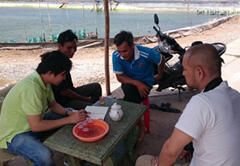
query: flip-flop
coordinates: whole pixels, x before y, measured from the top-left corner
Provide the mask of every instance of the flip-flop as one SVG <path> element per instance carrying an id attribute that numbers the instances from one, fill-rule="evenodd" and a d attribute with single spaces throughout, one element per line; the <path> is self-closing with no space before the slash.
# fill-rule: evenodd
<path id="1" fill-rule="evenodd" d="M 163 109 L 161 110 L 168 110 L 170 108 L 171 104 L 169 103 L 161 103 L 161 106 L 159 106 Z"/>
<path id="2" fill-rule="evenodd" d="M 149 104 L 149 107 L 153 109 L 159 110 L 161 107 L 155 104 Z"/>
<path id="3" fill-rule="evenodd" d="M 168 103 L 162 103 L 161 106 L 159 106 L 155 104 L 150 104 L 150 106 L 149 104 L 150 108 L 158 110 L 165 112 L 179 113 L 182 112 L 178 109 L 174 108 L 170 108 L 170 105 L 172 104 Z"/>
<path id="4" fill-rule="evenodd" d="M 178 109 L 174 108 L 170 108 L 166 110 L 162 110 L 165 112 L 177 113 L 181 113 L 182 112 Z"/>
<path id="5" fill-rule="evenodd" d="M 155 104 L 150 104 L 150 106 L 149 104 L 150 108 L 164 111 L 164 110 L 168 110 L 169 109 L 171 104 L 169 103 L 161 103 L 161 106 L 159 106 Z"/>

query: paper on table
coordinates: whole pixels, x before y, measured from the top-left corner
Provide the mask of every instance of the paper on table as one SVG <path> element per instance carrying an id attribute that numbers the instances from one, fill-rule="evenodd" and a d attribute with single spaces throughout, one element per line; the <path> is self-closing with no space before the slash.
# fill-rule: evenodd
<path id="1" fill-rule="evenodd" d="M 99 106 L 88 106 L 84 109 L 88 112 L 90 112 L 89 116 L 93 119 L 100 119 L 104 120 L 106 114 L 109 107 Z"/>

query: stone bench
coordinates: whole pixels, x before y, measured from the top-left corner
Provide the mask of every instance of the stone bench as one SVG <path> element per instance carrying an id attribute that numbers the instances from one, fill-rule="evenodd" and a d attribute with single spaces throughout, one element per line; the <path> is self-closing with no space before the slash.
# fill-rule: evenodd
<path id="1" fill-rule="evenodd" d="M 16 155 L 10 153 L 5 150 L 7 149 L 0 149 L 0 166 L 15 165 L 18 166 L 16 165 L 21 165 L 23 164 L 19 164 L 19 162 L 15 162 L 17 164 L 13 164 L 15 163 L 13 162 L 17 160 L 22 160 L 23 162 L 21 163 L 25 163 L 24 165 L 32 165 L 30 161 L 25 159 L 23 159 L 23 157 Z M 9 91 L 14 85 L 10 85 L 1 89 L 0 90 L 0 112 L 1 114 L 1 109 L 2 103 L 5 97 Z"/>

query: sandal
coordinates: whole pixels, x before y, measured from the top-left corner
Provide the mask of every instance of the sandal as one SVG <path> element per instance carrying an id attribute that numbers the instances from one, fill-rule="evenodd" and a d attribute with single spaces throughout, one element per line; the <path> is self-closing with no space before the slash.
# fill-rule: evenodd
<path id="1" fill-rule="evenodd" d="M 162 103 L 161 106 L 159 106 L 155 104 L 150 104 L 150 106 L 149 104 L 150 108 L 158 110 L 165 112 L 179 113 L 182 112 L 178 109 L 169 107 L 172 105 L 169 103 Z"/>

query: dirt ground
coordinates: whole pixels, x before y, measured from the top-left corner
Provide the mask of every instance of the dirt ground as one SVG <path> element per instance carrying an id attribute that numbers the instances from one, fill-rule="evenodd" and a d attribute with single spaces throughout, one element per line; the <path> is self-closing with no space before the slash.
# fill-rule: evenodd
<path id="1" fill-rule="evenodd" d="M 48 49 L 39 49 L 35 50 L 0 50 L 0 86 L 4 86 L 11 83 L 18 81 L 30 73 L 35 69 L 40 60 L 39 55 L 50 50 Z M 102 83 L 103 91 L 105 90 L 104 59 L 104 47 L 98 47 L 96 48 L 78 49 L 73 59 L 72 60 L 74 65 L 72 71 L 73 81 L 76 86 L 89 82 L 96 81 Z M 145 136 L 143 141 L 138 143 L 136 149 L 137 155 L 147 154 L 158 155 L 164 142 L 170 135 L 176 122 L 181 114 L 179 113 L 172 113 L 151 109 L 151 116 L 150 121 L 151 133 L 146 135 Z M 212 29 L 186 37 L 178 38 L 177 41 L 184 47 L 189 46 L 194 41 L 200 40 L 206 43 L 221 42 L 228 44 L 240 37 L 240 17 L 238 16 Z M 167 102 L 171 103 L 171 107 L 177 108 L 182 111 L 189 99 L 195 93 L 187 90 L 179 96 L 177 91 L 165 90 L 160 93 L 153 90 L 150 97 L 150 103 L 159 105 Z M 111 56 L 109 56 L 109 60 L 111 89 L 112 91 L 120 86 L 115 77 L 112 71 L 112 67 Z M 155 42 L 154 43 L 144 45 L 151 47 L 157 46 Z M 110 47 L 109 53 L 113 53 L 114 47 Z M 59 160 L 59 155 L 57 155 L 57 160 Z M 178 161 L 179 165 L 183 165 Z M 62 161 L 61 163 L 56 165 L 62 165 Z M 118 91 L 114 91 L 114 94 Z"/>
<path id="2" fill-rule="evenodd" d="M 37 66 L 40 60 L 39 55 L 47 51 L 53 50 L 57 48 L 48 48 L 46 49 L 24 50 L 0 50 L 0 87 L 4 86 L 7 84 L 14 83 L 20 80 L 33 71 Z M 95 48 L 88 48 L 78 49 L 75 55 L 72 59 L 73 63 L 73 68 L 71 72 L 72 73 L 73 81 L 76 86 L 90 82 L 96 81 L 101 83 L 104 90 L 105 88 L 104 60 L 104 47 L 99 47 Z M 232 41 L 238 37 L 240 30 L 240 22 L 239 17 L 235 17 L 227 22 L 209 30 L 189 36 L 180 38 L 177 39 L 181 46 L 185 47 L 190 45 L 194 41 L 200 40 L 204 42 L 210 43 L 215 42 L 222 42 L 226 44 Z M 112 67 L 111 54 L 114 50 L 114 48 L 112 45 L 109 50 L 109 68 L 110 74 L 111 90 L 116 89 L 120 84 L 116 80 L 115 76 L 112 71 Z M 156 43 L 149 44 L 144 44 L 147 46 L 152 47 L 156 46 Z"/>

